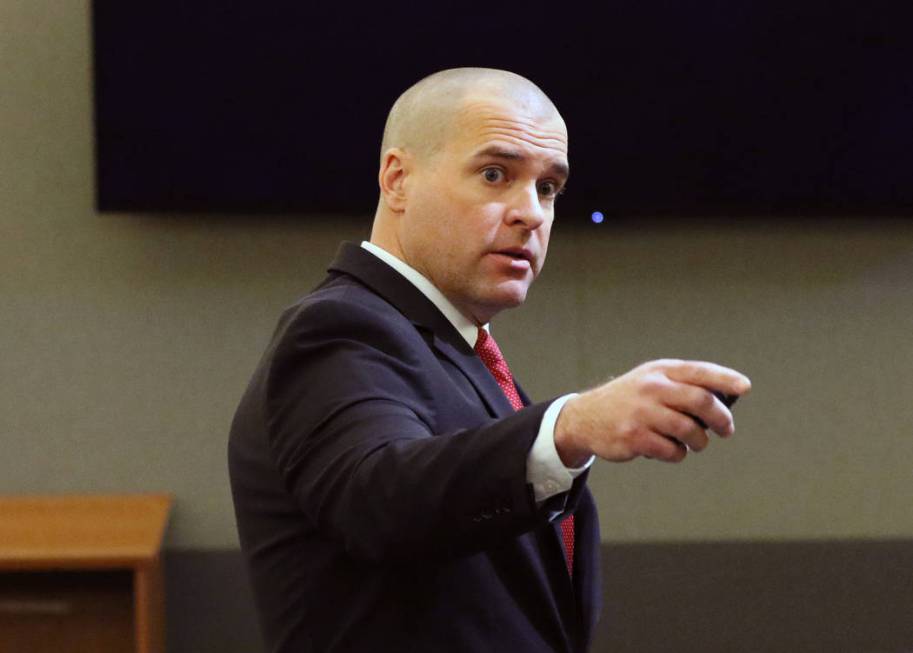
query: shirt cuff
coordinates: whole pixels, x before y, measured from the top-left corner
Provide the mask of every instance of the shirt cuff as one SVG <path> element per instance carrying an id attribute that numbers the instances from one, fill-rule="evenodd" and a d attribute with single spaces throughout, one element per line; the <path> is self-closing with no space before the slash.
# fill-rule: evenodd
<path id="1" fill-rule="evenodd" d="M 537 506 L 541 506 L 547 499 L 568 491 L 573 484 L 574 479 L 588 469 L 595 459 L 592 455 L 585 464 L 578 468 L 569 468 L 564 465 L 557 452 L 554 441 L 554 431 L 558 416 L 566 402 L 578 394 L 572 393 L 554 400 L 544 414 L 538 434 L 527 456 L 527 481 L 532 485 Z"/>

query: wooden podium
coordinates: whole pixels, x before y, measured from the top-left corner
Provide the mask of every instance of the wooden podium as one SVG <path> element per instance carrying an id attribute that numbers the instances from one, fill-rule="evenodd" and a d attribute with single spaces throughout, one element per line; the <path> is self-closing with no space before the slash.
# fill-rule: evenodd
<path id="1" fill-rule="evenodd" d="M 169 495 L 77 496 L 62 495 L 39 497 L 0 497 L 0 653 L 13 652 L 109 652 L 164 653 L 164 595 L 160 552 L 162 539 L 172 501 Z"/>

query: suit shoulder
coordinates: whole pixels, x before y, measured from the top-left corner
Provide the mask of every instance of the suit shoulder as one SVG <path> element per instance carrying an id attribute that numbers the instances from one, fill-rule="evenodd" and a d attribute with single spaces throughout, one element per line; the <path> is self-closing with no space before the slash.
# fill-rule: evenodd
<path id="1" fill-rule="evenodd" d="M 356 281 L 338 281 L 324 285 L 295 302 L 283 312 L 277 331 L 277 340 L 296 339 L 300 337 L 317 338 L 332 337 L 337 338 L 358 334 L 368 338 L 371 334 L 390 333 L 410 334 L 415 332 L 410 320 L 386 300 Z"/>
<path id="2" fill-rule="evenodd" d="M 306 363 L 311 367 L 315 361 L 330 357 L 347 366 L 356 365 L 366 359 L 374 361 L 383 360 L 388 368 L 399 369 L 404 365 L 416 370 L 428 365 L 434 355 L 430 347 L 431 334 L 418 328 L 410 319 L 382 297 L 354 280 L 344 278 L 322 286 L 286 309 L 281 318 L 265 356 L 265 362 L 272 373 Z"/>

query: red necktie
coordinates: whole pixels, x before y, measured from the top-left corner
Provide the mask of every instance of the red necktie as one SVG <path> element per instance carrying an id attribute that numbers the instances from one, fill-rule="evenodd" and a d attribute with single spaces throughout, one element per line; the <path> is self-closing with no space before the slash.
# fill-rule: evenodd
<path id="1" fill-rule="evenodd" d="M 498 383 L 514 410 L 521 410 L 523 404 L 517 390 L 510 370 L 498 346 L 487 330 L 480 328 L 477 341 L 475 347 L 475 351 Z M 561 522 L 562 539 L 565 547 L 568 572 L 572 575 L 574 552 L 574 516 L 570 515 Z"/>

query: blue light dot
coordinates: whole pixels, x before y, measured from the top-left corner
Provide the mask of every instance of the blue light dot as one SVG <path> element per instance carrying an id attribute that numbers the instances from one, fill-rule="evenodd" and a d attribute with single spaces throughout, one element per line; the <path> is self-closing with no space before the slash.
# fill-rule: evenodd
<path id="1" fill-rule="evenodd" d="M 594 211 L 591 215 L 592 222 L 596 224 L 601 224 L 604 220 L 604 216 L 602 212 L 598 211 Z"/>

